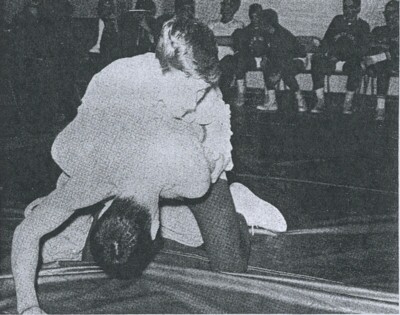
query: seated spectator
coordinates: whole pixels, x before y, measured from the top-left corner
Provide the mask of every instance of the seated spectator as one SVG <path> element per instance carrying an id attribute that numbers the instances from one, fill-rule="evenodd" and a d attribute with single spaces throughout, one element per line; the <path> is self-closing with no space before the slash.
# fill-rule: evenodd
<path id="1" fill-rule="evenodd" d="M 169 20 L 173 18 L 174 16 L 185 17 L 190 17 L 194 18 L 195 16 L 195 1 L 193 0 L 175 0 L 174 3 L 174 13 L 172 14 L 170 13 L 164 14 L 160 16 L 156 19 L 155 36 L 157 38 L 159 38 L 164 23 Z"/>
<path id="2" fill-rule="evenodd" d="M 276 86 L 281 78 L 288 87 L 295 93 L 299 112 L 305 112 L 307 109 L 305 101 L 300 90 L 299 85 L 295 77 L 300 72 L 305 69 L 303 61 L 294 58 L 306 57 L 306 53 L 304 48 L 293 34 L 279 24 L 277 13 L 271 9 L 263 10 L 261 19 L 262 29 L 266 31 L 267 47 L 266 55 L 263 57 L 262 66 L 266 88 L 266 95 L 264 105 L 257 106 L 257 109 L 265 111 L 274 111 L 278 110 L 275 91 Z"/>
<path id="3" fill-rule="evenodd" d="M 113 61 L 121 57 L 120 45 L 119 32 L 119 28 L 117 18 L 117 9 L 113 0 L 99 0 L 98 4 L 99 26 L 98 38 L 96 43 L 90 50 L 91 53 L 100 53 L 101 57 L 101 69 L 107 65 Z"/>
<path id="4" fill-rule="evenodd" d="M 361 65 L 362 58 L 366 55 L 368 47 L 368 41 L 370 30 L 369 24 L 365 21 L 358 17 L 361 9 L 361 0 L 343 0 L 343 15 L 339 15 L 334 18 L 328 28 L 322 41 L 320 52 L 314 55 L 312 61 L 312 76 L 314 88 L 317 98 L 317 105 L 312 109 L 312 113 L 321 113 L 325 109 L 324 86 L 324 76 L 334 73 L 336 71 L 343 71 L 348 77 L 345 99 L 343 106 L 343 114 L 352 114 L 352 105 L 355 92 L 360 86 L 362 78 L 363 72 Z"/>
<path id="5" fill-rule="evenodd" d="M 122 15 L 120 26 L 121 39 L 122 57 L 129 57 L 155 51 L 155 47 L 157 43 L 156 32 L 156 21 L 155 17 L 156 11 L 156 4 L 151 0 L 141 0 L 136 3 L 135 11 L 129 11 Z"/>
<path id="6" fill-rule="evenodd" d="M 227 92 L 233 80 L 236 68 L 237 59 L 234 56 L 234 52 L 231 41 L 231 36 L 236 29 L 240 29 L 244 27 L 244 23 L 235 19 L 234 17 L 240 6 L 241 2 L 240 0 L 222 0 L 220 8 L 220 19 L 210 23 L 209 27 L 213 32 L 216 37 L 218 45 L 218 57 L 220 61 L 221 75 L 219 86 L 225 98 L 227 93 Z"/>
<path id="7" fill-rule="evenodd" d="M 236 72 L 235 72 L 237 83 L 237 106 L 243 106 L 245 101 L 245 76 L 247 71 L 261 67 L 260 66 L 261 57 L 265 55 L 266 51 L 266 42 L 265 35 L 260 26 L 260 17 L 262 10 L 262 6 L 256 3 L 249 6 L 249 10 L 250 24 L 244 28 L 235 31 L 232 36 L 233 36 L 234 46 L 237 50 L 236 59 L 237 57 Z"/>
<path id="8" fill-rule="evenodd" d="M 385 120 L 385 102 L 389 87 L 390 77 L 395 75 L 398 76 L 399 66 L 399 2 L 395 0 L 391 0 L 386 4 L 384 14 L 386 22 L 386 25 L 377 27 L 371 32 L 371 41 L 369 55 L 363 60 L 368 67 L 367 71 L 372 76 L 377 77 L 377 93 L 376 116 L 377 120 Z"/>

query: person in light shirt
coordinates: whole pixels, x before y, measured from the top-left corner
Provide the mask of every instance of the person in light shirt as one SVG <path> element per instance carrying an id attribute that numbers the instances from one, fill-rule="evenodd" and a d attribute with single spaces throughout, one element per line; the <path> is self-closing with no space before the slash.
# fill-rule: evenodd
<path id="1" fill-rule="evenodd" d="M 250 239 L 245 218 L 236 211 L 227 182 L 220 175 L 232 166 L 230 155 L 230 126 L 217 121 L 219 128 L 226 129 L 224 139 L 207 141 L 214 131 L 207 130 L 209 123 L 203 126 L 192 115 L 208 95 L 216 100 L 221 96 L 216 86 L 219 79 L 219 74 L 216 43 L 211 31 L 196 19 L 176 18 L 165 23 L 156 52 L 115 61 L 95 76 L 90 83 L 78 111 L 78 115 L 57 137 L 52 147 L 52 157 L 62 170 L 55 190 L 48 195 L 33 202 L 27 209 L 25 219 L 15 230 L 12 247 L 12 266 L 16 289 L 18 313 L 27 314 L 43 313 L 38 301 L 35 286 L 36 273 L 40 252 L 40 239 L 64 224 L 81 209 L 100 203 L 106 203 L 106 210 L 96 223 L 92 235 L 95 260 L 109 275 L 119 278 L 130 278 L 145 268 L 160 226 L 160 214 L 159 203 L 161 199 L 182 199 L 186 200 L 198 224 L 210 262 L 211 269 L 215 271 L 246 272 L 250 249 Z M 229 107 L 222 102 L 229 113 Z"/>

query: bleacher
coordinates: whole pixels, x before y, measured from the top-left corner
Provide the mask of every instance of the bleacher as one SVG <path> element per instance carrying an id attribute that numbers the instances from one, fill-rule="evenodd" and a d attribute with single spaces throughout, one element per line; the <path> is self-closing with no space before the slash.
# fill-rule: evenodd
<path id="1" fill-rule="evenodd" d="M 302 91 L 312 91 L 311 66 L 311 60 L 312 56 L 316 51 L 320 41 L 320 39 L 314 36 L 298 36 L 299 41 L 303 44 L 306 49 L 307 55 L 305 62 L 305 70 L 296 76 L 298 82 Z M 340 72 L 337 72 L 332 75 L 325 76 L 325 92 L 338 93 L 345 93 L 347 76 Z M 264 80 L 260 67 L 256 70 L 249 71 L 246 75 L 246 84 L 248 88 L 264 89 Z M 362 81 L 362 83 L 358 91 L 359 94 L 370 95 L 376 95 L 377 86 L 376 77 L 370 77 L 366 74 Z M 399 80 L 398 76 L 392 76 L 390 81 L 388 96 L 399 96 Z M 217 40 L 219 46 L 231 46 L 231 40 L 226 37 L 219 37 Z M 278 90 L 287 90 L 288 88 L 281 79 L 278 86 Z"/>

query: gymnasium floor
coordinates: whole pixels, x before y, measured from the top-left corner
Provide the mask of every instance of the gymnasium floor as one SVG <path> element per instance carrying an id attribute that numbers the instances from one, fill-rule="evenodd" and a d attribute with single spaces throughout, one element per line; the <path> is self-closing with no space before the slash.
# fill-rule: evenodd
<path id="1" fill-rule="evenodd" d="M 122 282 L 106 279 L 95 267 L 60 264 L 60 276 L 43 273 L 40 297 L 49 312 L 64 313 L 343 313 L 398 313 L 398 99 L 391 99 L 388 105 L 388 118 L 383 124 L 373 121 L 373 103 L 367 97 L 359 97 L 357 104 L 358 111 L 352 116 L 340 115 L 341 94 L 329 97 L 330 109 L 325 115 L 296 114 L 291 96 L 279 94 L 280 111 L 275 114 L 259 113 L 255 107 L 262 102 L 262 91 L 249 89 L 245 106 L 240 109 L 233 108 L 232 124 L 234 132 L 233 142 L 235 168 L 228 179 L 243 183 L 260 197 L 276 205 L 284 215 L 288 223 L 288 232 L 276 236 L 258 235 L 253 236 L 249 275 L 245 276 L 215 274 L 208 271 L 206 256 L 202 249 L 191 249 L 166 240 L 163 249 L 141 280 L 134 282 Z M 2 149 L 1 177 L 0 244 L 1 272 L 6 275 L 10 269 L 9 254 L 12 231 L 22 218 L 23 207 L 34 198 L 48 192 L 54 184 L 58 170 L 52 163 L 48 152 L 53 138 L 61 126 L 41 135 L 31 135 L 15 125 L 10 118 L 3 126 L 6 130 L 0 140 Z M 10 278 L 3 276 L 3 300 L 0 304 L 0 314 L 15 311 L 15 299 Z M 309 102 L 314 101 L 310 95 L 306 95 Z"/>

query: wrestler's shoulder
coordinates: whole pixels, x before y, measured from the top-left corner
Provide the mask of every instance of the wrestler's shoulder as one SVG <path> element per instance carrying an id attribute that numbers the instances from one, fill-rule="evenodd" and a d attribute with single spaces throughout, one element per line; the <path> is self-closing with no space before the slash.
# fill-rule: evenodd
<path id="1" fill-rule="evenodd" d="M 149 73 L 153 70 L 159 70 L 160 68 L 159 62 L 156 58 L 154 53 L 148 53 L 132 57 L 124 58 L 119 59 L 113 62 L 99 72 L 98 76 L 108 76 L 111 74 L 115 74 L 120 76 L 125 73 L 129 73 L 129 74 L 141 72 L 145 73 Z"/>

